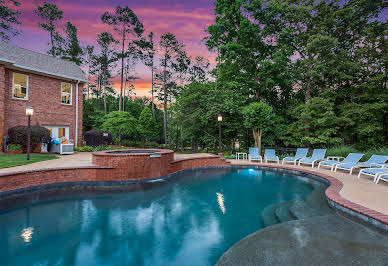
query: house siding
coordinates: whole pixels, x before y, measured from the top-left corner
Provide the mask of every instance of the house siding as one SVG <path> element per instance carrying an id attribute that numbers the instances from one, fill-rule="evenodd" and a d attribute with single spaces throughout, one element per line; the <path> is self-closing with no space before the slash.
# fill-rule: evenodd
<path id="1" fill-rule="evenodd" d="M 82 83 L 79 84 L 78 93 L 78 98 L 76 100 L 76 82 L 71 82 L 60 79 L 12 69 L 8 69 L 0 65 L 0 113 L 4 119 L 0 119 L 0 134 L 2 143 L 3 136 L 7 136 L 9 128 L 20 125 L 27 125 L 27 118 L 24 111 L 29 103 L 34 110 L 34 114 L 31 118 L 31 125 L 38 123 L 42 126 L 69 126 L 69 137 L 75 141 L 76 137 L 76 101 L 78 100 L 78 141 L 77 142 L 78 146 L 82 146 L 82 96 L 83 94 Z M 14 72 L 28 75 L 28 100 L 12 99 L 12 80 Z M 65 105 L 61 104 L 61 82 L 67 82 L 72 84 L 72 105 Z"/>

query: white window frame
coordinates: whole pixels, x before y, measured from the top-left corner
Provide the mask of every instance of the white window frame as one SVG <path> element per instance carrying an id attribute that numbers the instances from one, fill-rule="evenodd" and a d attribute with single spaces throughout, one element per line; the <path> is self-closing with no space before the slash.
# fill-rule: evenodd
<path id="1" fill-rule="evenodd" d="M 29 97 L 29 77 L 28 75 L 17 72 L 13 72 L 12 79 L 12 99 L 18 100 L 22 100 L 27 101 Z M 27 83 L 26 94 L 26 98 L 20 98 L 14 97 L 14 84 L 15 86 L 14 77 L 15 73 L 18 74 L 23 75 L 27 77 Z"/>
<path id="2" fill-rule="evenodd" d="M 71 106 L 72 104 L 72 83 L 68 82 L 61 82 L 60 93 L 60 100 L 62 105 L 64 105 Z M 70 84 L 70 104 L 64 103 L 62 101 L 62 84 Z"/>
<path id="3" fill-rule="evenodd" d="M 56 138 L 58 138 L 59 134 L 59 128 L 63 128 L 65 129 L 65 133 L 64 138 L 65 136 L 68 140 L 70 136 L 70 126 L 66 126 L 50 125 L 44 125 L 45 128 L 51 128 L 51 137 Z"/>

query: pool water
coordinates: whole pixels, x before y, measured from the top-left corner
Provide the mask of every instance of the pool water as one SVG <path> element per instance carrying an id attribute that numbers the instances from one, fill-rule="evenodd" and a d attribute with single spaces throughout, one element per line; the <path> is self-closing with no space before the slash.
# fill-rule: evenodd
<path id="1" fill-rule="evenodd" d="M 324 185 L 308 178 L 291 176 L 286 174 L 250 169 L 233 169 L 219 168 L 182 172 L 167 180 L 140 185 L 130 191 L 111 192 L 64 192 L 49 196 L 13 209 L 0 212 L 0 251 L 1 265 L 213 265 L 222 254 L 235 243 L 251 233 L 263 228 L 260 217 L 263 209 L 270 204 L 292 200 L 304 200 L 316 186 Z"/>

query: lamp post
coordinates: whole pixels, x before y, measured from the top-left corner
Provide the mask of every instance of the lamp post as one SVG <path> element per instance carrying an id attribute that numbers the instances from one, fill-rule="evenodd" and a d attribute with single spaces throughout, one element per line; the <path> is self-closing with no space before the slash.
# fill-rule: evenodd
<path id="1" fill-rule="evenodd" d="M 31 131 L 31 127 L 30 123 L 31 117 L 33 114 L 33 109 L 29 104 L 26 109 L 26 114 L 28 118 L 27 135 L 27 160 L 30 160 L 30 147 Z"/>
<path id="2" fill-rule="evenodd" d="M 217 121 L 218 119 L 219 125 L 219 150 L 221 153 L 222 148 L 221 135 L 221 123 L 223 118 L 220 112 L 218 115 Z"/>

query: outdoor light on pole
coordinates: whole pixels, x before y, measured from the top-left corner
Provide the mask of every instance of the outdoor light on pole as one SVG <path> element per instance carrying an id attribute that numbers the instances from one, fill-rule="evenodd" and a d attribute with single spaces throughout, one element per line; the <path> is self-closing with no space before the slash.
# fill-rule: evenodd
<path id="1" fill-rule="evenodd" d="M 217 117 L 219 124 L 219 151 L 223 150 L 220 148 L 222 148 L 221 145 L 222 147 L 221 136 L 221 123 L 223 118 L 222 117 L 221 113 L 218 114 L 218 119 Z"/>
<path id="2" fill-rule="evenodd" d="M 26 114 L 28 118 L 27 136 L 27 160 L 30 160 L 30 146 L 31 132 L 31 128 L 30 121 L 31 117 L 33 114 L 33 109 L 29 104 L 26 109 Z"/>

